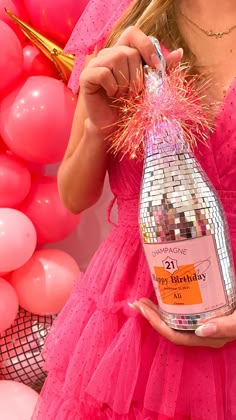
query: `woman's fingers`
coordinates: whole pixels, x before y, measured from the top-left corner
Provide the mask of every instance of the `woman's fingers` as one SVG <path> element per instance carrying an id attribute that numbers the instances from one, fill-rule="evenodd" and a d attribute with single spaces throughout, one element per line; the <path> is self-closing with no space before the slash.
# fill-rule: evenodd
<path id="1" fill-rule="evenodd" d="M 125 95 L 130 90 L 141 86 L 142 82 L 142 67 L 141 58 L 137 50 L 126 46 L 115 47 L 112 51 L 102 51 L 96 58 L 92 60 L 87 67 L 81 74 L 80 84 L 83 92 L 87 94 L 95 94 L 100 88 L 104 89 L 108 96 L 113 97 L 119 97 Z"/>
<path id="2" fill-rule="evenodd" d="M 183 56 L 183 50 L 184 49 L 180 48 L 176 50 L 175 50 L 168 54 L 168 56 L 166 58 L 166 63 L 168 68 L 171 68 L 177 66 L 181 60 Z"/>
<path id="3" fill-rule="evenodd" d="M 104 90 L 108 97 L 115 97 L 117 93 L 118 89 L 117 81 L 114 76 L 112 72 L 108 67 L 104 66 L 94 68 L 92 67 L 87 67 L 86 70 L 81 73 L 80 82 L 81 89 L 81 93 L 89 96 L 98 93 L 102 89 Z"/>
<path id="4" fill-rule="evenodd" d="M 156 50 L 152 42 L 147 35 L 144 34 L 141 30 L 134 26 L 130 26 L 130 27 L 126 29 L 120 37 L 115 45 L 117 46 L 124 45 L 137 50 L 142 59 L 148 66 L 155 68 L 159 66 L 159 61 Z"/>
<path id="5" fill-rule="evenodd" d="M 232 341 L 232 336 L 228 337 L 224 335 L 212 337 L 201 337 L 197 336 L 194 332 L 185 331 L 185 332 L 176 331 L 170 328 L 160 317 L 157 306 L 152 302 L 148 299 L 143 298 L 138 301 L 136 301 L 132 304 L 130 306 L 134 308 L 146 318 L 154 329 L 161 335 L 173 343 L 177 345 L 192 346 L 197 346 L 219 348 L 224 346 L 227 342 Z M 235 325 L 235 319 L 227 321 L 229 325 Z M 223 318 L 221 323 L 225 326 Z M 231 334 L 232 332 L 231 327 L 229 330 Z M 220 321 L 220 318 L 216 319 Z"/>
<path id="6" fill-rule="evenodd" d="M 127 94 L 128 91 L 133 89 L 136 91 L 142 89 L 143 80 L 142 65 L 144 63 L 153 68 L 159 68 L 160 62 L 155 48 L 150 38 L 137 28 L 133 26 L 126 29 L 112 48 L 106 48 L 99 52 L 96 57 L 90 61 L 87 67 L 81 76 L 81 87 L 86 86 L 85 92 L 92 94 L 98 92 L 100 88 L 103 88 L 109 97 L 119 97 Z M 174 66 L 181 60 L 183 53 L 182 48 L 172 52 L 168 55 L 166 60 L 168 66 Z"/>
<path id="7" fill-rule="evenodd" d="M 130 26 L 132 27 L 127 28 L 121 36 L 115 45 L 126 45 L 132 48 L 137 49 L 144 63 L 153 68 L 159 68 L 160 63 L 155 46 L 149 37 L 147 37 L 144 33 L 134 26 Z M 166 57 L 166 61 L 167 67 L 171 67 L 177 65 L 181 60 L 183 56 L 183 48 L 178 49 L 173 51 Z"/>
<path id="8" fill-rule="evenodd" d="M 206 337 L 217 338 L 230 339 L 228 340 L 236 339 L 236 311 L 234 311 L 231 315 L 215 318 L 207 321 L 196 330 L 196 334 L 200 337 Z"/>
<path id="9" fill-rule="evenodd" d="M 137 49 L 136 49 L 121 45 L 122 46 L 116 46 L 111 49 L 109 48 L 101 51 L 98 55 L 97 61 L 91 64 L 106 66 L 111 70 L 115 78 L 120 94 L 125 94 L 129 89 L 137 88 L 137 84 L 141 82 L 140 81 L 142 74 L 142 66 L 141 57 Z"/>

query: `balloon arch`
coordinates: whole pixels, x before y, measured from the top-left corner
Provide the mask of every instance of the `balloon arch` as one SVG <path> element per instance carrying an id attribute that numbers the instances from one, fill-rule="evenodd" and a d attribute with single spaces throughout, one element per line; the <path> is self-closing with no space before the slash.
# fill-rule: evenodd
<path id="1" fill-rule="evenodd" d="M 71 214 L 62 204 L 59 197 L 55 173 L 48 175 L 48 165 L 57 164 L 63 157 L 68 141 L 70 129 L 77 99 L 61 78 L 60 69 L 41 52 L 34 43 L 30 42 L 5 9 L 55 43 L 64 46 L 88 0 L 59 0 L 55 3 L 49 0 L 2 0 L 0 6 L 0 201 L 0 394 L 1 418 L 12 419 L 30 419 L 40 389 L 45 378 L 42 351 L 45 338 L 55 317 L 63 307 L 75 282 L 79 281 L 80 269 L 74 258 L 67 252 L 56 247 L 54 243 L 65 239 L 74 231 L 80 220 L 80 216 Z"/>

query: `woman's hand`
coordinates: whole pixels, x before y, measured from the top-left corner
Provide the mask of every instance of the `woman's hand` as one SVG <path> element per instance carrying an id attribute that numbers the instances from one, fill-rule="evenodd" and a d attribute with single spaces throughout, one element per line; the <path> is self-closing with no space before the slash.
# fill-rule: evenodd
<path id="1" fill-rule="evenodd" d="M 205 322 L 204 324 L 197 328 L 195 332 L 179 332 L 168 327 L 166 323 L 162 321 L 158 312 L 158 307 L 153 302 L 145 298 L 143 298 L 129 305 L 142 314 L 159 334 L 163 336 L 176 345 L 195 346 L 204 346 L 216 348 L 222 347 L 227 343 L 236 339 L 236 311 L 231 315 L 215 318 Z"/>
<path id="2" fill-rule="evenodd" d="M 129 27 L 123 33 L 113 47 L 104 49 L 99 52 L 96 57 L 91 60 L 81 74 L 80 83 L 80 93 L 83 97 L 87 115 L 94 127 L 99 130 L 111 130 L 117 119 L 117 108 L 111 106 L 114 99 L 126 95 L 129 91 L 142 85 L 143 81 L 142 66 L 143 61 L 152 68 L 158 68 L 160 63 L 154 46 L 150 39 L 136 27 Z M 181 49 L 171 52 L 166 60 L 168 66 L 177 64 L 182 58 L 183 51 Z"/>

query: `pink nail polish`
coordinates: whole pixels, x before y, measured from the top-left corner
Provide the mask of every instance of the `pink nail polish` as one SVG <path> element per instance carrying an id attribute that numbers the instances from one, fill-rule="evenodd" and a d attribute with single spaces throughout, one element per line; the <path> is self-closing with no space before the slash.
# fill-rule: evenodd
<path id="1" fill-rule="evenodd" d="M 135 310 L 140 313 L 146 318 L 147 318 L 147 314 L 143 307 L 139 304 L 140 303 L 135 301 L 132 303 L 128 302 L 128 306 L 132 309 Z"/>
<path id="2" fill-rule="evenodd" d="M 160 61 L 156 53 L 153 53 L 151 56 L 151 60 L 152 62 L 154 67 L 158 69 L 160 69 Z"/>
<path id="3" fill-rule="evenodd" d="M 128 302 L 128 306 L 132 309 L 136 310 L 137 312 L 137 308 L 134 303 L 132 303 Z"/>
<path id="4" fill-rule="evenodd" d="M 215 334 L 217 330 L 217 328 L 215 324 L 211 323 L 207 323 L 202 325 L 195 330 L 195 334 L 200 337 L 209 337 Z"/>
<path id="5" fill-rule="evenodd" d="M 183 48 L 179 48 L 175 51 L 178 51 L 181 55 L 182 57 L 183 55 Z"/>
<path id="6" fill-rule="evenodd" d="M 139 306 L 139 308 L 142 314 L 146 319 L 147 317 L 147 313 L 143 307 L 141 306 Z"/>

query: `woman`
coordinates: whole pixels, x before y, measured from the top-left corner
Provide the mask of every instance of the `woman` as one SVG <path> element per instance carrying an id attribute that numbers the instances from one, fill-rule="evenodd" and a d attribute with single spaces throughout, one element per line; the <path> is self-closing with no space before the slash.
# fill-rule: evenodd
<path id="1" fill-rule="evenodd" d="M 184 60 L 188 59 L 192 65 L 192 71 L 210 73 L 213 82 L 206 92 L 208 102 L 223 103 L 219 110 L 215 109 L 215 128 L 209 136 L 208 147 L 199 144 L 196 152 L 202 165 L 217 189 L 222 201 L 229 224 L 234 257 L 236 262 L 236 206 L 235 201 L 236 163 L 236 92 L 235 70 L 236 66 L 236 5 L 234 0 L 134 0 L 114 28 L 105 48 L 95 54 L 81 74 L 79 99 L 68 147 L 58 175 L 58 183 L 63 203 L 72 211 L 77 213 L 94 204 L 101 194 L 105 175 L 108 169 L 111 187 L 118 204 L 119 223 L 96 253 L 85 275 L 74 291 L 69 301 L 58 318 L 46 344 L 46 367 L 49 373 L 35 413 L 34 419 L 63 420 L 81 419 L 152 420 L 186 419 L 197 420 L 232 420 L 236 418 L 236 314 L 212 321 L 190 334 L 175 332 L 169 328 L 159 319 L 149 273 L 141 247 L 137 222 L 138 218 L 138 202 L 142 170 L 142 164 L 126 159 L 119 161 L 108 154 L 104 138 L 112 133 L 111 125 L 117 120 L 117 111 L 111 106 L 112 98 L 124 95 L 140 80 L 140 67 L 143 61 L 154 68 L 159 66 L 158 56 L 147 34 L 156 36 L 171 53 L 166 58 L 169 66 L 181 61 L 184 50 Z M 88 6 L 92 20 L 93 10 Z"/>

